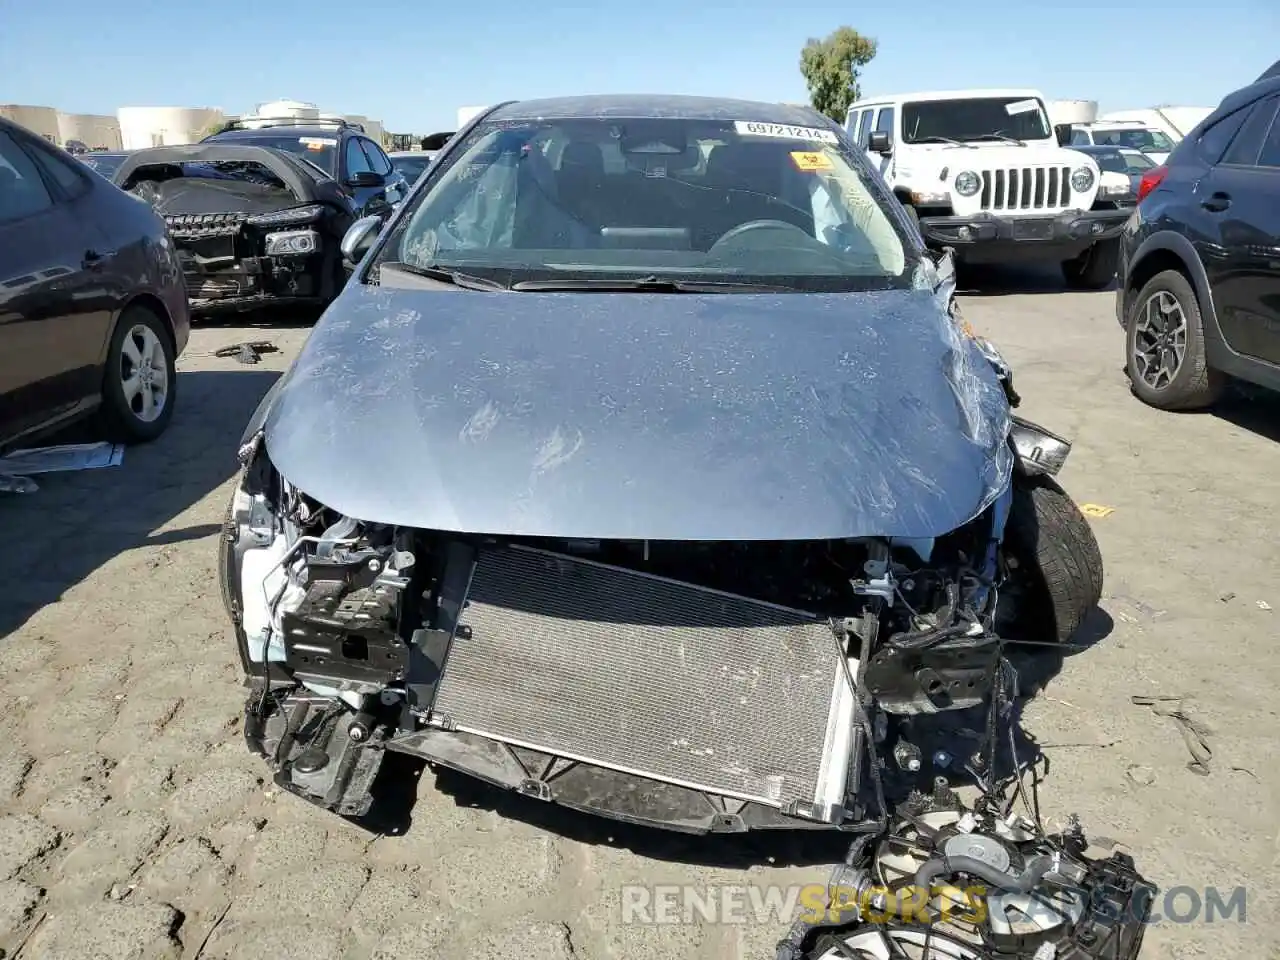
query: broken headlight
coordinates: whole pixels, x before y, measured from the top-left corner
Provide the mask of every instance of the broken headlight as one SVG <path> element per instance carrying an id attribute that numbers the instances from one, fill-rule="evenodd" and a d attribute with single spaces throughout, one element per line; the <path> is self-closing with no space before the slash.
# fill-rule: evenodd
<path id="1" fill-rule="evenodd" d="M 265 238 L 265 256 L 276 256 L 306 255 L 315 252 L 319 246 L 319 235 L 313 230 L 295 230 L 267 234 Z"/>

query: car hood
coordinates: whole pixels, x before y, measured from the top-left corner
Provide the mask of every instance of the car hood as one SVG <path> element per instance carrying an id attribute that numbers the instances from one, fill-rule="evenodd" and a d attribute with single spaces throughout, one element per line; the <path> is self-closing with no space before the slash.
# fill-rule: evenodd
<path id="1" fill-rule="evenodd" d="M 991 366 L 941 309 L 930 290 L 861 294 L 658 294 L 434 292 L 352 284 L 331 306 L 259 413 L 268 454 L 283 477 L 322 503 L 357 519 L 413 527 L 513 536 L 653 540 L 767 540 L 889 536 L 926 539 L 947 533 L 980 513 L 1007 486 L 1012 466 L 1007 402 Z"/>

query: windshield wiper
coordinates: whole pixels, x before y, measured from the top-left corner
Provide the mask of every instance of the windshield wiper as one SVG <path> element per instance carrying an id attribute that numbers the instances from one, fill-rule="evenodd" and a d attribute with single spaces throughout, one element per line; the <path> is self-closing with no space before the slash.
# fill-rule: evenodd
<path id="1" fill-rule="evenodd" d="M 381 264 L 379 269 L 389 269 L 454 285 L 463 289 L 491 291 L 507 291 L 511 288 L 490 279 L 471 275 L 440 266 L 421 266 L 398 261 L 390 261 Z"/>
<path id="2" fill-rule="evenodd" d="M 563 291 L 586 290 L 601 292 L 711 293 L 766 292 L 792 292 L 794 288 L 778 285 L 747 282 L 691 281 L 668 279 L 651 276 L 636 280 L 593 278 L 573 278 L 523 281 L 512 285 L 511 290 L 526 292 L 535 291 Z"/>
<path id="3" fill-rule="evenodd" d="M 919 144 L 930 143 L 941 143 L 956 146 L 967 146 L 969 145 L 961 141 L 946 137 L 940 136 L 932 135 L 919 138 L 911 142 Z"/>
<path id="4" fill-rule="evenodd" d="M 1028 145 L 1023 140 L 999 133 L 991 133 L 969 138 L 968 141 L 987 140 L 997 140 L 1014 144 L 1024 147 Z"/>

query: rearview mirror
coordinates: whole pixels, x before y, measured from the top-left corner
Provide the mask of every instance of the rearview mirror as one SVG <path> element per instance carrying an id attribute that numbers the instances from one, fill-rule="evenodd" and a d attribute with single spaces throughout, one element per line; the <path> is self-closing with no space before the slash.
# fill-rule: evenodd
<path id="1" fill-rule="evenodd" d="M 366 216 L 357 220 L 349 227 L 340 244 L 340 248 L 343 260 L 352 265 L 358 264 L 372 247 L 384 223 L 383 218 L 378 216 Z"/>
<path id="2" fill-rule="evenodd" d="M 885 131 L 875 131 L 870 134 L 867 148 L 869 152 L 885 155 L 889 154 L 892 149 L 892 139 L 890 134 Z"/>
<path id="3" fill-rule="evenodd" d="M 386 178 L 382 175 L 371 171 L 359 171 L 352 174 L 347 180 L 347 185 L 356 188 L 372 188 L 381 187 L 385 185 Z"/>

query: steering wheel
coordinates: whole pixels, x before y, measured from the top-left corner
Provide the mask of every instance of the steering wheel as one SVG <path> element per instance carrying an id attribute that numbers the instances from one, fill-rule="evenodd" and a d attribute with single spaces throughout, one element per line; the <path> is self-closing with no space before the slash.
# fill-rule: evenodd
<path id="1" fill-rule="evenodd" d="M 789 222 L 773 219 L 759 219 L 740 224 L 728 230 L 714 242 L 708 252 L 714 251 L 718 247 L 751 232 L 767 230 L 784 231 L 799 235 L 812 242 L 813 238 L 801 228 Z"/>

